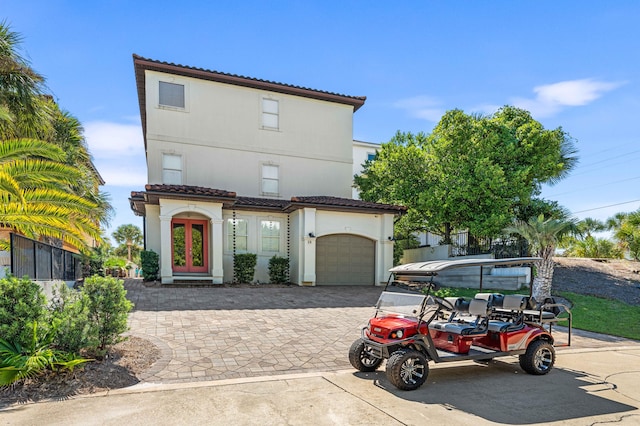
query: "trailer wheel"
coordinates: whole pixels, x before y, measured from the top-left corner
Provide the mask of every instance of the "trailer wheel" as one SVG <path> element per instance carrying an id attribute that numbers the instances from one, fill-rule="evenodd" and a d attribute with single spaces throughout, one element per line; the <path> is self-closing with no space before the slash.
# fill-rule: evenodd
<path id="1" fill-rule="evenodd" d="M 376 358 L 370 354 L 370 349 L 366 343 L 361 339 L 354 341 L 349 350 L 349 361 L 353 367 L 362 372 L 371 372 L 376 370 L 382 362 L 382 358 Z"/>
<path id="2" fill-rule="evenodd" d="M 554 365 L 555 359 L 555 350 L 549 342 L 545 340 L 536 340 L 527 347 L 525 354 L 519 356 L 519 362 L 522 369 L 526 372 L 533 375 L 543 375 L 549 373 Z"/>
<path id="3" fill-rule="evenodd" d="M 426 381 L 429 371 L 428 360 L 421 352 L 414 350 L 402 349 L 392 353 L 387 362 L 386 373 L 388 380 L 397 388 L 403 390 L 414 390 L 420 387 Z"/>

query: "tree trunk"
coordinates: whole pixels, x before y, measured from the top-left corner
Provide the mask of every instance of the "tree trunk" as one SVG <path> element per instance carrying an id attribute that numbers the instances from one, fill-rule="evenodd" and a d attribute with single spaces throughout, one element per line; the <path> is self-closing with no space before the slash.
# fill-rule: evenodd
<path id="1" fill-rule="evenodd" d="M 444 226 L 444 237 L 442 243 L 443 244 L 452 244 L 451 235 L 451 231 L 452 229 L 450 223 L 445 223 Z"/>
<path id="2" fill-rule="evenodd" d="M 127 242 L 128 256 L 128 258 L 127 258 L 130 263 L 131 261 L 131 257 L 132 243 Z"/>
<path id="3" fill-rule="evenodd" d="M 545 299 L 551 297 L 552 282 L 555 263 L 552 258 L 552 256 L 555 250 L 555 247 L 546 247 L 537 254 L 543 259 L 540 261 L 534 263 L 537 269 L 536 277 L 534 279 L 532 293 L 537 302 L 544 302 Z"/>

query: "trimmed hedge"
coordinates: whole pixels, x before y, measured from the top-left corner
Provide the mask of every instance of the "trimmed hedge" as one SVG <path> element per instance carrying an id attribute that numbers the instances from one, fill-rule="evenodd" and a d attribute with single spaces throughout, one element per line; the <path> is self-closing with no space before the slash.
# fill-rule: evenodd
<path id="1" fill-rule="evenodd" d="M 234 276 L 236 281 L 240 283 L 252 283 L 255 273 L 255 269 L 257 262 L 257 255 L 250 253 L 244 253 L 242 254 L 236 254 L 234 257 Z"/>
<path id="2" fill-rule="evenodd" d="M 290 263 L 288 258 L 281 257 L 274 255 L 269 261 L 269 272 L 270 282 L 277 284 L 289 283 L 289 265 Z"/>

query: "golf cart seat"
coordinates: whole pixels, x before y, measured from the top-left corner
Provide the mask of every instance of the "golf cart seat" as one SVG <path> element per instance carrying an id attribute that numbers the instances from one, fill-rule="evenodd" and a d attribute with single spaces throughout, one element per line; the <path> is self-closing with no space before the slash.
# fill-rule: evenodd
<path id="1" fill-rule="evenodd" d="M 527 305 L 528 299 L 526 296 L 520 295 L 505 295 L 502 299 L 501 307 L 495 310 L 496 315 L 502 319 L 500 320 L 490 320 L 488 325 L 489 331 L 498 332 L 518 331 L 524 327 L 523 312 Z M 507 318 L 507 322 L 503 320 Z"/>
<path id="2" fill-rule="evenodd" d="M 487 330 L 487 317 L 491 310 L 490 304 L 487 300 L 479 299 L 473 299 L 468 304 L 468 312 L 471 315 L 476 316 L 475 322 L 441 321 L 431 322 L 428 327 L 435 330 L 453 334 L 466 335 L 471 335 L 486 334 Z M 463 309 L 467 307 L 463 300 L 458 306 Z"/>
<path id="3" fill-rule="evenodd" d="M 554 299 L 552 298 L 547 298 L 542 304 L 536 304 L 535 299 L 531 298 L 530 304 L 535 305 L 523 311 L 525 320 L 526 321 L 541 323 L 557 322 L 559 320 L 558 316 L 561 312 Z M 552 307 L 548 307 L 545 305 L 552 305 Z"/>

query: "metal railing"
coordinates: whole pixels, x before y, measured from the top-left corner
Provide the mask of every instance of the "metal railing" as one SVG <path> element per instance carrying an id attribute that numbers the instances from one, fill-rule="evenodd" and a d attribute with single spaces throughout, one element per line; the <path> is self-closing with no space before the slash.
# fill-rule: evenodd
<path id="1" fill-rule="evenodd" d="M 31 279 L 36 280 L 53 280 L 74 281 L 82 277 L 82 271 L 81 262 L 78 254 L 41 242 L 37 241 L 12 233 L 10 237 L 11 239 L 11 274 L 17 277 L 27 276 Z"/>
<path id="2" fill-rule="evenodd" d="M 487 238 L 475 238 L 465 231 L 451 235 L 451 256 L 464 256 L 486 254 L 493 254 L 495 259 L 509 258 L 514 257 L 526 257 L 528 254 L 528 245 L 526 240 L 515 237 L 511 237 L 495 239 Z"/>

